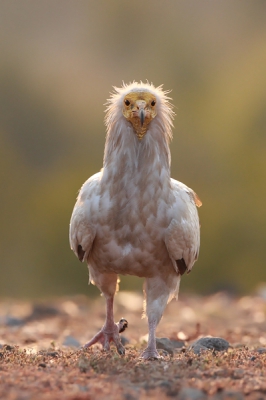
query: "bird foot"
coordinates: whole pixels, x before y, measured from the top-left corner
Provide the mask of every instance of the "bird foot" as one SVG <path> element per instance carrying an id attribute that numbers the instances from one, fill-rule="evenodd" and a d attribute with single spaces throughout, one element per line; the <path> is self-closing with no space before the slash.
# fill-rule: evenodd
<path id="1" fill-rule="evenodd" d="M 110 349 L 110 342 L 114 342 L 118 352 L 121 356 L 125 354 L 125 350 L 121 342 L 120 338 L 119 333 L 123 332 L 128 326 L 128 321 L 123 318 L 117 323 L 113 323 L 113 326 L 106 328 L 106 326 L 105 326 L 88 342 L 82 347 L 86 349 L 90 347 L 94 344 L 97 343 L 101 343 L 105 351 L 109 351 Z"/>
<path id="2" fill-rule="evenodd" d="M 163 358 L 161 357 L 156 349 L 157 348 L 152 349 L 146 348 L 142 354 L 141 353 L 141 358 L 145 360 L 155 360 Z"/>

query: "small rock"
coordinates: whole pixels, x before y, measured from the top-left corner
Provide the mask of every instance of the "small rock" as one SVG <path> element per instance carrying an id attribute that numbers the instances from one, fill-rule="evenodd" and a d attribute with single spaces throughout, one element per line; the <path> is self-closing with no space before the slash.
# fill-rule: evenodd
<path id="1" fill-rule="evenodd" d="M 220 351 L 225 351 L 227 350 L 229 346 L 229 342 L 222 338 L 216 337 L 203 337 L 205 338 L 201 338 L 193 343 L 190 348 L 196 354 L 200 354 L 201 351 L 211 350 Z"/>
<path id="2" fill-rule="evenodd" d="M 214 375 L 215 379 L 217 377 L 223 378 L 228 377 L 230 373 L 227 368 L 219 368 L 215 370 Z"/>
<path id="3" fill-rule="evenodd" d="M 245 373 L 245 371 L 244 370 L 240 368 L 236 368 L 233 372 L 232 378 L 235 379 L 242 379 Z"/>
<path id="4" fill-rule="evenodd" d="M 121 342 L 123 346 L 124 346 L 130 343 L 129 339 L 124 336 L 120 336 Z"/>
<path id="5" fill-rule="evenodd" d="M 50 351 L 52 352 L 47 352 L 47 356 L 49 356 L 55 358 L 59 357 L 59 353 L 56 351 Z"/>
<path id="6" fill-rule="evenodd" d="M 87 392 L 88 390 L 87 386 L 79 385 L 78 383 L 78 387 L 79 391 L 83 392 Z"/>
<path id="7" fill-rule="evenodd" d="M 256 351 L 260 354 L 262 354 L 266 353 L 266 348 L 258 348 Z"/>
<path id="8" fill-rule="evenodd" d="M 185 346 L 185 342 L 181 340 L 172 340 L 174 339 L 170 340 L 172 344 L 175 349 L 180 349 L 184 347 Z"/>
<path id="9" fill-rule="evenodd" d="M 183 388 L 179 393 L 178 399 L 181 400 L 207 400 L 207 398 L 206 394 L 202 391 L 197 389 L 191 388 Z"/>
<path id="10" fill-rule="evenodd" d="M 15 350 L 15 347 L 10 345 L 5 344 L 4 346 L 4 350 L 7 351 L 11 351 Z"/>
<path id="11" fill-rule="evenodd" d="M 45 363 L 41 363 L 37 365 L 39 366 L 37 367 L 46 368 L 46 364 Z"/>
<path id="12" fill-rule="evenodd" d="M 124 399 L 127 400 L 136 400 L 136 396 L 135 398 L 132 394 L 129 393 L 127 393 L 124 395 Z"/>
<path id="13" fill-rule="evenodd" d="M 64 341 L 63 344 L 64 346 L 71 347 L 75 347 L 77 348 L 81 346 L 80 342 L 78 340 L 71 336 L 67 336 Z"/>
<path id="14" fill-rule="evenodd" d="M 7 316 L 5 319 L 5 325 L 10 327 L 14 327 L 23 325 L 24 324 L 24 320 L 22 319 L 10 316 Z"/>
<path id="15" fill-rule="evenodd" d="M 35 343 L 38 341 L 34 338 L 27 338 L 24 340 L 24 344 L 30 344 Z"/>
<path id="16" fill-rule="evenodd" d="M 194 354 L 195 354 L 199 355 L 200 353 L 206 351 L 207 351 L 211 350 L 206 347 L 196 343 L 192 345 L 190 349 L 191 350 L 193 350 Z"/>
<path id="17" fill-rule="evenodd" d="M 219 394 L 214 397 L 214 400 L 244 400 L 245 397 L 244 396 L 242 393 L 234 391 L 223 391 L 223 392 Z"/>
<path id="18" fill-rule="evenodd" d="M 169 381 L 163 380 L 159 382 L 156 383 L 158 383 L 160 387 L 167 388 L 167 389 L 171 387 L 171 385 Z"/>
<path id="19" fill-rule="evenodd" d="M 161 349 L 166 351 L 171 355 L 173 355 L 173 350 L 174 348 L 172 343 L 170 342 L 172 341 L 167 338 L 156 338 L 156 345 L 157 349 Z"/>
<path id="20" fill-rule="evenodd" d="M 55 307 L 43 304 L 35 304 L 33 307 L 32 313 L 24 319 L 24 322 L 30 322 L 36 320 L 48 318 L 50 318 L 61 314 L 61 312 L 56 308 Z"/>

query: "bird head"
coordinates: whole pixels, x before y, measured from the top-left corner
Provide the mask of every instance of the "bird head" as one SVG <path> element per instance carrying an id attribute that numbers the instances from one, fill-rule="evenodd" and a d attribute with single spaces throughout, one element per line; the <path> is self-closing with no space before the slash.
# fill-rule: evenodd
<path id="1" fill-rule="evenodd" d="M 132 91 L 125 95 L 123 103 L 123 114 L 126 119 L 131 123 L 136 134 L 139 140 L 143 138 L 147 130 L 148 126 L 152 120 L 157 114 L 156 105 L 156 99 L 155 95 L 147 91 Z"/>
<path id="2" fill-rule="evenodd" d="M 122 143 L 120 138 L 132 137 L 125 134 L 129 132 L 128 128 L 130 124 L 130 130 L 140 143 L 144 137 L 147 137 L 146 133 L 150 132 L 150 138 L 165 139 L 168 144 L 172 137 L 173 116 L 174 117 L 173 107 L 168 96 L 169 91 L 163 91 L 162 86 L 156 87 L 152 84 L 143 82 L 137 83 L 135 81 L 129 84 L 125 84 L 120 88 L 114 86 L 114 91 L 111 96 L 107 101 L 107 105 L 105 121 L 107 128 L 107 144 Z M 155 132 L 159 133 L 157 137 Z"/>

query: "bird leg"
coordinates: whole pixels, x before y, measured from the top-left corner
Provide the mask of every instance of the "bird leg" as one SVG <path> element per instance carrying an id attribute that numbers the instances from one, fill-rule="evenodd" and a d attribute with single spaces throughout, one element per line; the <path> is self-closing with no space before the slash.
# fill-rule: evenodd
<path id="1" fill-rule="evenodd" d="M 147 360 L 150 359 L 156 359 L 161 358 L 156 348 L 156 329 L 162 317 L 162 315 L 169 299 L 171 299 L 171 294 L 178 291 L 180 277 L 176 274 L 169 275 L 165 277 L 158 274 L 157 276 L 146 279 L 144 286 L 144 293 L 146 301 L 146 309 L 145 309 L 148 320 L 149 335 L 147 347 L 141 355 L 142 358 Z"/>
<path id="2" fill-rule="evenodd" d="M 113 305 L 114 295 L 111 296 L 106 296 L 106 320 L 104 325 L 100 331 L 87 343 L 84 346 L 84 348 L 87 348 L 98 342 L 102 344 L 104 350 L 109 352 L 110 348 L 110 342 L 114 342 L 118 352 L 121 356 L 125 354 L 125 350 L 121 342 L 120 338 L 119 333 L 123 332 L 128 326 L 128 322 L 123 318 L 117 323 L 114 322 L 113 309 Z"/>
<path id="3" fill-rule="evenodd" d="M 148 323 L 149 329 L 149 334 L 148 343 L 147 347 L 141 355 L 142 358 L 148 360 L 161 358 L 156 348 L 156 336 L 155 336 L 157 324 L 154 320 L 150 321 L 149 319 Z"/>

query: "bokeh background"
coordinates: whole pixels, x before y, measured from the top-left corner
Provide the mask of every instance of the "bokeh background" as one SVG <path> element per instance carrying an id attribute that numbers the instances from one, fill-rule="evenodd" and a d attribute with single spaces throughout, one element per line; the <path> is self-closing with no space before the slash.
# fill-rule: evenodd
<path id="1" fill-rule="evenodd" d="M 0 205 L 1 213 L 0 236 L 0 296 L 31 297 L 83 293 L 90 295 L 97 293 L 97 289 L 87 286 L 88 274 L 86 264 L 80 264 L 69 248 L 68 239 L 69 220 L 78 190 L 86 179 L 101 168 L 105 138 L 104 115 L 105 103 L 113 86 L 120 86 L 122 81 L 147 80 L 171 90 L 176 113 L 174 139 L 171 146 L 172 158 L 172 176 L 193 188 L 204 202 L 200 211 L 202 241 L 200 257 L 191 274 L 182 280 L 181 291 L 194 291 L 198 293 L 209 293 L 219 290 L 228 290 L 234 293 L 252 293 L 266 278 L 265 253 L 266 214 L 265 210 L 266 188 L 266 1 L 226 0 L 151 0 L 130 2 L 122 0 L 104 1 L 36 0 L 0 0 L 0 180 L 1 188 Z M 136 278 L 122 278 L 122 288 L 140 290 L 142 282 Z"/>

